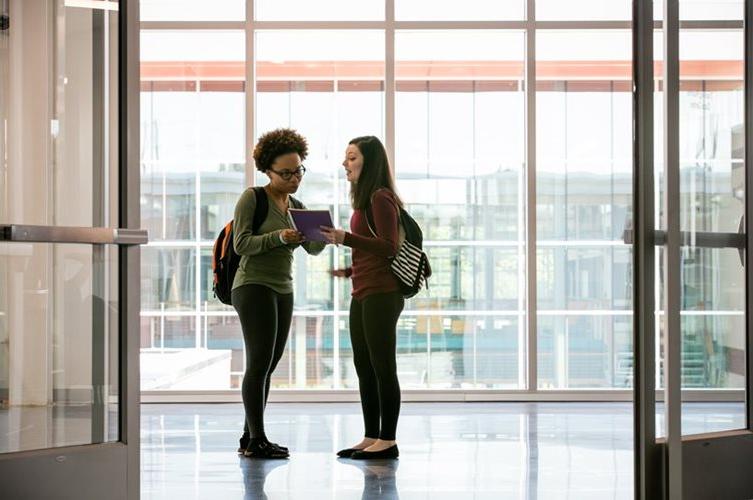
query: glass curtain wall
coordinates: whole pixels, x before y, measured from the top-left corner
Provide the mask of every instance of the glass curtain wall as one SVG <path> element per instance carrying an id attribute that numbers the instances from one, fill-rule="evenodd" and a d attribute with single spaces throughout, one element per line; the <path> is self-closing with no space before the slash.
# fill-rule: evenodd
<path id="1" fill-rule="evenodd" d="M 232 216 L 237 197 L 247 186 L 265 182 L 250 163 L 249 151 L 262 133 L 277 127 L 296 127 L 311 144 L 300 197 L 311 208 L 328 208 L 342 227 L 348 230 L 351 211 L 341 163 L 348 139 L 365 134 L 380 136 L 392 154 L 400 195 L 425 232 L 425 247 L 435 269 L 427 290 L 407 302 L 398 327 L 398 370 L 403 389 L 484 391 L 629 389 L 632 385 L 632 254 L 623 234 L 631 218 L 632 122 L 631 2 L 627 0 L 530 0 L 443 2 L 412 0 L 325 1 L 314 4 L 303 0 L 223 0 L 207 17 L 199 1 L 142 0 L 142 220 L 151 236 L 142 258 L 142 390 L 226 390 L 239 388 L 243 367 L 243 343 L 236 313 L 211 296 L 211 249 L 215 235 Z M 742 58 L 721 34 L 703 36 L 703 24 L 733 19 L 742 1 L 723 2 L 726 14 L 701 1 L 683 1 L 685 14 L 695 22 L 683 59 L 682 112 L 688 124 L 681 132 L 689 157 L 688 189 L 707 202 L 703 218 L 717 230 L 728 231 L 736 198 L 734 186 L 741 127 Z M 331 247 L 315 258 L 298 251 L 295 259 L 296 305 L 288 349 L 272 380 L 277 389 L 356 389 L 347 323 L 350 282 L 331 279 L 327 270 L 349 263 L 349 249 Z M 704 289 L 694 299 L 687 358 L 688 387 L 737 388 L 735 336 L 728 332 L 741 304 L 728 300 L 723 284 L 735 275 L 730 255 L 697 249 Z M 535 208 L 535 227 L 528 227 L 528 207 Z M 531 286 L 536 286 L 535 302 L 526 301 Z"/>

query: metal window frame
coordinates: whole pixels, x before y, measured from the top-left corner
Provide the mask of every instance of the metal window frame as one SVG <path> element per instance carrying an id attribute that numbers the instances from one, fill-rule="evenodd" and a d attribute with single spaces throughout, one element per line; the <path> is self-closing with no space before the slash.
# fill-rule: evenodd
<path id="1" fill-rule="evenodd" d="M 753 325 L 753 319 L 750 315 L 753 310 L 753 293 L 751 289 L 753 282 L 753 252 L 749 251 L 753 248 L 753 175 L 748 171 L 745 180 L 745 214 L 744 221 L 746 244 L 746 250 L 744 254 L 745 266 L 746 313 L 745 328 L 745 359 L 746 391 L 745 398 L 747 431 L 753 431 L 753 395 L 751 389 L 753 378 Z M 753 157 L 753 60 L 753 25 L 753 0 L 745 0 L 744 9 L 744 120 L 744 146 L 745 154 L 744 158 L 746 171 L 751 168 L 750 158 Z"/>
<path id="2" fill-rule="evenodd" d="M 655 384 L 655 289 L 654 276 L 655 248 L 653 239 L 654 231 L 654 121 L 653 10 L 652 2 L 633 1 L 633 148 L 633 325 L 634 379 L 633 386 L 634 494 L 636 499 L 651 499 L 661 483 L 659 452 L 655 438 L 656 391 Z"/>
<path id="3" fill-rule="evenodd" d="M 273 21 L 255 20 L 255 0 L 245 0 L 246 20 L 230 21 L 145 21 L 141 23 L 141 30 L 239 30 L 245 33 L 246 159 L 246 185 L 253 185 L 255 171 L 251 154 L 256 132 L 255 116 L 256 72 L 255 34 L 263 30 L 382 30 L 385 34 L 385 146 L 394 167 L 395 125 L 395 32 L 399 30 L 521 30 L 525 37 L 525 125 L 526 129 L 525 210 L 525 317 L 526 355 L 523 360 L 526 384 L 514 393 L 527 397 L 532 393 L 545 402 L 553 394 L 574 394 L 570 390 L 552 391 L 538 389 L 537 346 L 537 320 L 540 315 L 573 315 L 582 311 L 538 311 L 536 285 L 536 256 L 539 247 L 558 245 L 562 242 L 537 241 L 536 228 L 536 33 L 540 30 L 632 30 L 634 46 L 634 77 L 643 79 L 642 87 L 653 84 L 653 68 L 650 56 L 642 69 L 637 70 L 638 58 L 646 47 L 651 53 L 653 30 L 663 27 L 662 21 L 653 19 L 652 6 L 639 1 L 633 1 L 633 18 L 629 20 L 577 21 L 537 21 L 535 13 L 535 0 L 526 0 L 526 14 L 524 19 L 512 21 L 403 21 L 395 19 L 395 0 L 385 0 L 385 16 L 383 20 L 369 21 Z M 653 168 L 653 124 L 640 123 L 636 118 L 634 131 L 637 138 L 642 138 L 633 155 L 642 158 L 640 165 Z M 653 311 L 653 293 L 655 280 L 637 282 L 634 275 L 634 325 L 640 323 L 635 310 Z M 637 236 L 635 245 L 644 246 L 634 257 L 653 268 L 654 244 L 664 236 L 659 233 L 653 234 L 653 219 L 649 228 L 641 225 L 642 237 Z M 681 29 L 742 29 L 742 21 L 685 21 L 678 24 Z M 644 96 L 653 99 L 653 90 L 649 87 L 642 93 L 636 91 L 635 101 L 641 102 L 635 109 L 636 115 L 653 117 L 653 103 L 646 102 Z M 426 246 L 517 246 L 507 242 L 461 241 L 455 242 L 429 241 Z M 150 247 L 168 248 L 172 246 L 202 247 L 212 242 L 153 242 Z M 336 388 L 328 390 L 317 390 L 318 394 L 334 401 L 349 391 L 339 388 L 339 377 Z M 225 391 L 188 391 L 181 391 L 189 401 L 199 394 L 209 397 L 213 394 L 220 399 L 225 398 Z M 468 315 L 467 311 L 436 311 L 419 312 L 431 315 Z M 616 401 L 620 400 L 614 389 L 592 390 Z M 333 311 L 328 311 L 323 315 L 339 317 L 346 313 L 336 301 Z M 730 390 L 710 390 L 717 395 L 717 400 L 727 400 Z M 152 400 L 157 400 L 167 392 L 144 392 Z M 439 396 L 437 390 L 427 389 L 418 392 L 428 397 Z M 639 338 L 643 332 L 634 334 L 634 342 L 653 341 L 654 337 Z M 643 364 L 652 378 L 655 361 Z M 608 247 L 623 244 L 615 241 L 593 242 Z M 644 200 L 650 210 L 649 218 L 653 217 L 653 200 Z M 485 315 L 510 314 L 510 311 L 486 311 Z M 644 194 L 634 192 L 634 207 Z M 607 311 L 602 314 L 632 314 L 627 311 Z M 567 245 L 588 246 L 589 242 L 574 242 Z M 647 179 L 648 171 L 638 172 L 633 173 Z M 471 398 L 476 397 L 474 391 L 463 391 Z M 702 400 L 708 400 L 710 394 L 704 391 Z M 638 22 L 643 24 L 637 37 Z M 339 329 L 335 327 L 335 338 L 339 337 Z M 489 390 L 487 394 L 494 395 L 499 391 Z M 221 311 L 209 315 L 224 315 Z M 645 389 L 654 389 L 653 384 Z"/>
<path id="4" fill-rule="evenodd" d="M 545 402 L 631 403 L 634 398 L 634 391 L 630 389 L 554 390 L 489 390 L 485 389 L 465 390 L 436 389 L 431 391 L 416 389 L 401 389 L 401 398 L 403 402 Z M 146 390 L 141 392 L 141 402 L 146 404 L 155 403 L 241 403 L 241 393 L 236 390 L 197 390 L 193 391 L 173 390 Z M 270 401 L 278 403 L 313 402 L 359 402 L 358 391 L 351 389 L 334 391 L 325 389 L 278 389 L 270 393 Z M 683 390 L 683 400 L 687 402 L 711 403 L 738 403 L 745 400 L 745 390 Z M 661 402 L 664 397 L 664 390 L 656 390 L 653 400 Z M 655 470 L 660 473 L 661 465 Z"/>
<path id="5" fill-rule="evenodd" d="M 665 308 L 662 344 L 664 349 L 664 395 L 665 399 L 664 440 L 664 498 L 682 499 L 681 364 L 682 328 L 680 318 L 681 301 L 680 230 L 680 217 L 679 98 L 679 0 L 664 0 L 663 94 L 664 186 L 664 229 L 666 233 L 663 257 L 664 286 L 663 299 Z"/>
<path id="6" fill-rule="evenodd" d="M 132 230 L 140 227 L 140 169 L 137 164 L 140 154 L 140 43 L 139 8 L 137 0 L 121 0 L 121 11 L 119 17 L 119 58 L 121 65 L 118 72 L 119 84 L 118 106 L 119 116 L 119 227 Z M 127 447 L 127 496 L 137 499 L 140 495 L 140 279 L 140 248 L 136 246 L 119 246 L 120 339 L 119 360 L 121 409 L 120 416 L 120 439 Z"/>

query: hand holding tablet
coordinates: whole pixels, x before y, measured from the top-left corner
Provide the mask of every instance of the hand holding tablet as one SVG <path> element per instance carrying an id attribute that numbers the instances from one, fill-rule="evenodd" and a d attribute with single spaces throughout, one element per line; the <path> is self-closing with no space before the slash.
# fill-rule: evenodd
<path id="1" fill-rule="evenodd" d="M 311 241 L 318 241 L 322 242 L 327 241 L 321 231 L 321 227 L 334 227 L 329 210 L 320 210 L 298 209 L 290 208 L 288 211 L 289 218 L 294 228 L 305 236 L 306 240 Z"/>

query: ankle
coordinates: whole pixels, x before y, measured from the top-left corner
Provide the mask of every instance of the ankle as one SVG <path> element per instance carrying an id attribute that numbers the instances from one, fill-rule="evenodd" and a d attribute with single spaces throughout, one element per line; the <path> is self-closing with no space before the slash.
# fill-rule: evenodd
<path id="1" fill-rule="evenodd" d="M 396 441 L 393 440 L 391 441 L 379 439 L 365 449 L 368 451 L 380 451 L 396 446 Z"/>
<path id="2" fill-rule="evenodd" d="M 357 444 L 352 447 L 354 449 L 363 449 L 367 447 L 371 446 L 378 441 L 377 439 L 373 438 L 365 438 L 367 437 L 363 438 L 361 442 Z"/>

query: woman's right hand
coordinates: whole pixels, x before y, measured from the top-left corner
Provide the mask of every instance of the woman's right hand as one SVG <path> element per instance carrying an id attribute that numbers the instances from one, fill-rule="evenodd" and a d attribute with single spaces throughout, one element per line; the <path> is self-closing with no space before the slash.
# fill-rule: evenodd
<path id="1" fill-rule="evenodd" d="M 305 239 L 303 234 L 293 229 L 283 229 L 280 234 L 281 238 L 285 241 L 286 244 L 297 244 L 302 243 Z"/>
<path id="2" fill-rule="evenodd" d="M 330 275 L 334 277 L 343 278 L 347 278 L 347 270 L 345 269 L 334 269 L 330 270 Z"/>

